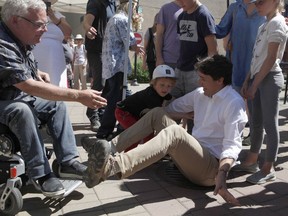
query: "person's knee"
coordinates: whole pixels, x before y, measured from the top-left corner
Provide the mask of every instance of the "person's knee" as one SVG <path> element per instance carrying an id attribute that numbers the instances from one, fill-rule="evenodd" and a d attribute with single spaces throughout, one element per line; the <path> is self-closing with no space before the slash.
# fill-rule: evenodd
<path id="1" fill-rule="evenodd" d="M 181 137 L 189 134 L 187 132 L 184 128 L 177 124 L 173 124 L 169 126 L 165 129 L 170 131 L 169 132 L 169 133 L 176 137 L 179 137 L 177 136 Z"/>
<path id="2" fill-rule="evenodd" d="M 156 117 L 161 117 L 167 114 L 163 107 L 156 107 L 149 111 L 150 113 L 151 111 L 151 115 L 152 114 Z"/>
<path id="3" fill-rule="evenodd" d="M 56 110 L 61 110 L 63 112 L 67 112 L 67 108 L 65 103 L 62 101 L 57 101 L 55 105 L 56 106 Z"/>
<path id="4" fill-rule="evenodd" d="M 16 102 L 18 103 L 13 103 L 13 105 L 8 108 L 12 111 L 9 112 L 9 118 L 10 120 L 21 121 L 21 120 L 26 121 L 30 119 L 34 119 L 34 114 L 31 107 L 26 103 L 24 102 Z"/>

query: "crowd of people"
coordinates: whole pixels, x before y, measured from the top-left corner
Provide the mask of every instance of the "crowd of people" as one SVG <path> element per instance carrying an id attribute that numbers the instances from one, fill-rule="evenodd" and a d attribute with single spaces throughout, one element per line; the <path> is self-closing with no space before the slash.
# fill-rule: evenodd
<path id="1" fill-rule="evenodd" d="M 214 195 L 219 194 L 225 201 L 234 205 L 240 205 L 239 201 L 229 192 L 226 183 L 227 174 L 232 170 L 253 173 L 246 180 L 253 184 L 262 184 L 277 179 L 274 168 L 279 146 L 278 116 L 279 108 L 279 96 L 284 80 L 280 64 L 285 50 L 288 33 L 288 29 L 283 13 L 285 7 L 284 0 L 237 0 L 230 5 L 218 25 L 208 8 L 198 0 L 175 0 L 162 6 L 155 16 L 152 27 L 146 32 L 144 47 L 137 44 L 131 26 L 139 26 L 137 16 L 138 0 L 132 0 L 132 23 L 129 27 L 129 0 L 88 0 L 83 23 L 85 38 L 80 34 L 71 37 L 72 30 L 69 23 L 61 13 L 53 10 L 48 0 L 7 0 L 2 7 L 2 21 L 0 25 L 0 73 L 4 70 L 6 75 L 0 79 L 0 123 L 8 126 L 19 140 L 21 154 L 27 166 L 27 174 L 34 183 L 39 185 L 43 194 L 49 197 L 57 196 L 65 192 L 63 185 L 50 168 L 38 126 L 40 124 L 46 124 L 53 140 L 53 146 L 60 169 L 58 175 L 62 178 L 82 179 L 90 189 L 113 175 L 125 178 L 159 160 L 168 154 L 183 175 L 193 183 L 204 186 L 215 186 Z M 77 101 L 88 107 L 86 114 L 90 121 L 92 130 L 96 133 L 94 137 L 83 137 L 82 145 L 88 153 L 88 166 L 79 163 L 73 130 L 64 101 Z M 138 55 L 144 56 L 144 68 L 149 68 L 150 84 L 148 88 L 122 100 L 126 87 L 124 71 L 131 72 L 131 65 L 126 51 L 127 47 Z M 242 148 L 243 129 L 249 120 L 251 143 L 250 150 L 243 162 L 237 161 Z M 258 161 L 264 136 L 265 129 L 267 140 L 267 151 L 263 165 L 259 167 Z M 226 56 L 219 55 L 217 39 L 228 38 Z M 118 120 L 123 132 L 114 136 L 114 128 Z M 91 89 L 87 89 L 87 73 L 91 78 Z M 149 49 L 153 49 L 155 59 L 148 58 Z M 187 128 L 178 124 L 181 120 L 187 123 Z"/>

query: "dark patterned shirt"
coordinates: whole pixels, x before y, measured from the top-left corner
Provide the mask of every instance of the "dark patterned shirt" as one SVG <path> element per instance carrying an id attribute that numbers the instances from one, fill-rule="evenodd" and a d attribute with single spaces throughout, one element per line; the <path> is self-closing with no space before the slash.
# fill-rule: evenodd
<path id="1" fill-rule="evenodd" d="M 14 86 L 15 84 L 20 83 L 27 80 L 32 78 L 36 80 L 37 68 L 32 51 L 31 53 L 32 47 L 30 46 L 24 46 L 12 33 L 4 23 L 0 23 L 0 100 L 19 100 L 29 101 L 34 100 L 34 97 L 27 94 Z"/>

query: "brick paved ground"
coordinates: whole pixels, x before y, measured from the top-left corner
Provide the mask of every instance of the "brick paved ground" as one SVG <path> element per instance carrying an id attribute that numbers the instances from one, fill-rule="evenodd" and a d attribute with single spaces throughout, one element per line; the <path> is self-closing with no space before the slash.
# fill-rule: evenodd
<path id="1" fill-rule="evenodd" d="M 151 215 L 156 216 L 205 215 L 244 215 L 246 216 L 258 214 L 267 216 L 272 215 L 287 215 L 288 207 L 288 175 L 287 171 L 288 167 L 288 118 L 288 105 L 283 105 L 283 101 L 281 101 L 280 110 L 280 119 L 281 141 L 279 154 L 279 158 L 276 164 L 277 176 L 277 181 L 261 185 L 252 185 L 245 182 L 246 174 L 240 174 L 230 173 L 229 187 L 231 192 L 242 202 L 242 207 L 232 207 L 225 203 L 221 197 L 213 195 L 213 188 L 203 188 L 193 185 L 185 180 L 169 162 L 163 161 L 155 164 L 136 174 L 130 178 L 123 180 L 111 179 L 91 189 L 87 189 L 83 184 L 69 196 L 60 200 L 48 199 L 34 190 L 31 186 L 25 187 L 22 190 L 24 202 L 24 206 L 18 216 L 35 215 L 71 215 L 88 216 L 109 215 L 126 216 L 130 215 L 145 216 Z M 86 109 L 79 103 L 67 103 L 75 132 L 75 135 L 78 141 L 83 135 L 94 135 L 89 129 L 88 121 L 85 115 Z M 87 161 L 87 155 L 84 149 L 79 144 L 78 148 L 82 162 Z M 142 84 L 134 88 L 134 86 L 130 87 L 134 92 L 147 86 Z M 247 152 L 248 147 L 243 147 L 243 151 L 241 157 Z"/>

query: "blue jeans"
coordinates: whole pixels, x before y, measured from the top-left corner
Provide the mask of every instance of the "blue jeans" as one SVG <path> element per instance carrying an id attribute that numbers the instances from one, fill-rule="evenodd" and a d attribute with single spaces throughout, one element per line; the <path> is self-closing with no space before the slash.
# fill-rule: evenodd
<path id="1" fill-rule="evenodd" d="M 27 172 L 28 176 L 33 179 L 36 179 L 45 175 L 51 172 L 50 166 L 46 154 L 43 141 L 38 126 L 40 124 L 46 124 L 53 140 L 53 147 L 58 163 L 66 162 L 78 156 L 78 150 L 77 152 L 75 137 L 73 133 L 73 129 L 66 109 L 66 105 L 62 102 L 48 101 L 37 97 L 34 102 L 27 102 L 19 100 L 14 100 L 0 101 L 0 122 L 3 124 L 8 126 L 11 131 L 15 134 L 19 141 L 20 145 L 20 150 L 26 164 Z"/>

